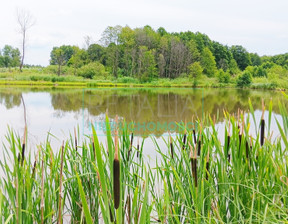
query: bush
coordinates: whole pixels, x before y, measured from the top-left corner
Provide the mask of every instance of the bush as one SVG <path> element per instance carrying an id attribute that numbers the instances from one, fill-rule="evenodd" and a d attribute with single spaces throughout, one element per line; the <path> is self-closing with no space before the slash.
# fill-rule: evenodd
<path id="1" fill-rule="evenodd" d="M 107 72 L 105 71 L 105 67 L 99 62 L 94 62 L 90 63 L 81 67 L 82 68 L 78 69 L 77 74 L 78 76 L 82 76 L 82 77 L 91 79 L 95 76 L 107 76 Z"/>
<path id="2" fill-rule="evenodd" d="M 138 80 L 132 77 L 121 77 L 117 79 L 117 82 L 122 83 L 138 83 Z"/>
<path id="3" fill-rule="evenodd" d="M 238 87 L 249 87 L 251 85 L 252 81 L 252 76 L 250 72 L 244 71 L 237 79 L 236 83 Z"/>
<path id="4" fill-rule="evenodd" d="M 221 69 L 220 69 L 217 76 L 219 84 L 220 83 L 226 83 L 226 84 L 230 82 L 230 74 L 226 72 L 225 72 Z"/>

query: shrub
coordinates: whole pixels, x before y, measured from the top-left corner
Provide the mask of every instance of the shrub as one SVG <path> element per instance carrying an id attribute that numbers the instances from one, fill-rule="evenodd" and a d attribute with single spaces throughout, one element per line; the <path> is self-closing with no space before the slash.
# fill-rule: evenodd
<path id="1" fill-rule="evenodd" d="M 246 71 L 244 71 L 237 79 L 236 83 L 238 87 L 247 87 L 251 85 L 252 81 L 252 76 L 250 72 Z"/>
<path id="2" fill-rule="evenodd" d="M 229 83 L 230 79 L 230 74 L 226 72 L 225 72 L 221 69 L 220 69 L 217 76 L 219 84 L 220 83 Z"/>
<path id="3" fill-rule="evenodd" d="M 82 68 L 78 69 L 77 74 L 78 76 L 82 76 L 82 77 L 91 79 L 95 76 L 107 76 L 107 72 L 105 71 L 105 67 L 99 62 L 94 62 L 90 63 L 81 67 Z"/>

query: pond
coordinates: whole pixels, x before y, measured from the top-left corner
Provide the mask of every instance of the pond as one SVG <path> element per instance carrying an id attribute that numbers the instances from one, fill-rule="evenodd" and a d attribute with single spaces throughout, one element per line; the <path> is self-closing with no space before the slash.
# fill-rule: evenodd
<path id="1" fill-rule="evenodd" d="M 159 138 L 168 134 L 168 130 L 171 134 L 178 133 L 179 129 L 178 123 L 183 122 L 190 123 L 192 119 L 201 118 L 206 114 L 210 114 L 212 118 L 216 117 L 218 126 L 223 126 L 224 115 L 223 110 L 227 111 L 231 114 L 237 114 L 239 108 L 247 113 L 249 109 L 248 99 L 250 98 L 255 111 L 256 120 L 260 122 L 261 112 L 261 100 L 264 99 L 267 109 L 271 98 L 273 103 L 273 118 L 281 119 L 277 102 L 284 99 L 281 92 L 273 91 L 269 91 L 230 89 L 197 89 L 175 88 L 105 88 L 83 89 L 65 88 L 61 89 L 57 88 L 17 88 L 9 87 L 0 89 L 0 141 L 4 142 L 9 127 L 11 128 L 22 137 L 24 132 L 24 110 L 22 97 L 25 104 L 28 130 L 28 142 L 30 146 L 34 146 L 46 140 L 49 132 L 54 147 L 59 147 L 62 141 L 68 139 L 70 134 L 74 135 L 74 128 L 77 128 L 80 136 L 91 134 L 91 122 L 95 127 L 98 134 L 104 140 L 105 132 L 104 123 L 106 110 L 108 113 L 108 117 L 112 122 L 117 114 L 120 120 L 126 120 L 134 130 L 134 136 L 145 137 L 152 135 Z M 147 139 L 147 151 L 152 150 L 150 146 L 152 141 Z M 271 127 L 277 129 L 274 120 Z M 264 116 L 268 116 L 267 110 Z"/>

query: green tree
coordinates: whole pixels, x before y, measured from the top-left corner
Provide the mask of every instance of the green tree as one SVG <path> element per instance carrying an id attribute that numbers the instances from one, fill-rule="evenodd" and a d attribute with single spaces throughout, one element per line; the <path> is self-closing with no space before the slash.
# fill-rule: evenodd
<path id="1" fill-rule="evenodd" d="M 239 73 L 240 71 L 238 67 L 237 63 L 235 59 L 231 59 L 230 63 L 229 64 L 229 71 L 231 75 L 234 75 Z"/>
<path id="2" fill-rule="evenodd" d="M 252 64 L 251 61 L 250 55 L 245 48 L 239 45 L 236 45 L 231 47 L 231 52 L 233 56 L 233 57 L 236 61 L 238 66 L 242 71 L 245 70 L 246 67 Z"/>
<path id="3" fill-rule="evenodd" d="M 106 49 L 102 46 L 98 44 L 91 44 L 88 48 L 87 52 L 89 60 L 92 62 L 99 61 L 99 62 L 103 62 L 104 57 Z"/>
<path id="4" fill-rule="evenodd" d="M 73 49 L 74 54 L 72 56 L 69 60 L 67 64 L 69 66 L 73 67 L 74 69 L 74 75 L 76 75 L 76 70 L 87 63 L 88 59 L 88 56 L 87 51 L 83 50 L 85 49 L 81 49 L 78 47 L 74 46 L 74 51 Z"/>
<path id="5" fill-rule="evenodd" d="M 220 83 L 227 83 L 225 84 L 229 83 L 230 79 L 230 74 L 227 72 L 226 72 L 222 69 L 221 68 L 218 72 L 217 76 L 219 84 Z"/>
<path id="6" fill-rule="evenodd" d="M 158 72 L 156 66 L 155 55 L 154 57 L 155 51 L 153 50 L 147 50 L 149 49 L 145 46 L 141 46 L 139 47 L 138 66 L 138 76 L 140 79 L 142 81 L 147 82 L 145 81 L 150 81 L 153 79 L 158 77 Z"/>
<path id="7" fill-rule="evenodd" d="M 202 75 L 203 71 L 203 67 L 202 69 L 200 62 L 194 62 L 194 63 L 188 66 L 188 72 L 189 70 L 188 76 L 189 74 L 189 79 L 192 79 L 193 81 L 193 86 L 197 86 L 198 82 L 198 81 Z"/>
<path id="8" fill-rule="evenodd" d="M 100 40 L 100 41 L 104 47 L 108 47 L 111 43 L 112 44 L 118 45 L 119 43 L 119 34 L 121 33 L 122 27 L 118 25 L 113 27 L 112 26 L 108 26 L 104 31 Z"/>
<path id="9" fill-rule="evenodd" d="M 207 76 L 209 77 L 213 77 L 217 71 L 217 69 L 216 65 L 215 58 L 212 53 L 207 46 L 203 49 L 201 61 L 201 65 L 203 69 L 203 73 Z"/>
<path id="10" fill-rule="evenodd" d="M 21 61 L 20 61 L 21 59 L 20 52 L 18 48 L 13 48 L 13 47 L 9 45 L 5 45 L 3 49 L 0 52 L 0 67 L 7 67 L 5 68 L 15 67 L 19 66 Z"/>
<path id="11" fill-rule="evenodd" d="M 61 71 L 63 65 L 65 65 L 65 55 L 63 50 L 64 49 L 58 48 L 54 50 L 53 55 L 54 61 L 55 59 L 55 64 L 58 65 L 58 69 L 57 73 L 59 77 L 60 76 L 62 71 L 62 69 Z"/>
<path id="12" fill-rule="evenodd" d="M 67 65 L 68 62 L 73 55 L 74 54 L 75 46 L 65 45 L 63 45 L 59 47 L 53 47 L 53 48 L 50 54 L 50 65 L 59 65 L 59 48 L 61 51 L 61 59 L 63 59 L 62 65 Z M 56 55 L 56 51 L 58 51 L 57 56 Z"/>

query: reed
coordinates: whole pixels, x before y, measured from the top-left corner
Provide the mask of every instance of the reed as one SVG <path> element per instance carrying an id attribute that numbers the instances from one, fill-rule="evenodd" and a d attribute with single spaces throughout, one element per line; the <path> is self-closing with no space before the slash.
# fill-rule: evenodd
<path id="1" fill-rule="evenodd" d="M 209 117 L 209 126 L 202 126 L 201 137 L 201 154 L 198 153 L 198 141 L 194 143 L 193 130 L 186 132 L 186 144 L 188 151 L 183 149 L 183 134 L 179 134 L 175 138 L 170 135 L 165 139 L 166 147 L 160 147 L 159 139 L 153 138 L 156 151 L 155 160 L 155 165 L 147 162 L 143 148 L 144 141 L 137 140 L 137 151 L 130 151 L 129 162 L 124 163 L 131 148 L 131 139 L 136 137 L 130 135 L 127 129 L 115 132 L 113 137 L 108 127 L 106 145 L 99 142 L 96 132 L 92 127 L 93 137 L 87 137 L 75 144 L 75 136 L 71 135 L 68 141 L 62 143 L 60 150 L 52 150 L 48 139 L 36 148 L 35 155 L 26 148 L 22 157 L 22 139 L 9 129 L 6 143 L 2 146 L 3 157 L 0 161 L 0 173 L 4 175 L 0 179 L 0 223 L 60 223 L 69 217 L 71 223 L 151 223 L 155 222 L 168 223 L 285 223 L 288 218 L 287 210 L 288 206 L 287 177 L 288 142 L 285 130 L 288 130 L 288 117 L 287 108 L 280 104 L 283 123 L 276 121 L 277 125 L 275 132 L 280 133 L 277 138 L 265 137 L 265 144 L 261 145 L 261 125 L 255 125 L 257 129 L 255 134 L 249 130 L 249 115 L 244 121 L 242 112 L 235 118 L 226 113 L 225 142 L 219 140 L 219 132 L 213 120 Z M 239 150 L 239 134 L 242 135 L 242 144 Z M 268 128 L 267 136 L 271 136 Z M 21 161 L 25 155 L 25 162 Z M 200 135 L 199 129 L 198 140 Z"/>

